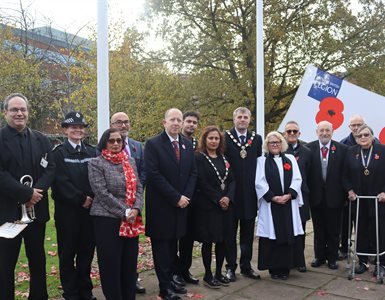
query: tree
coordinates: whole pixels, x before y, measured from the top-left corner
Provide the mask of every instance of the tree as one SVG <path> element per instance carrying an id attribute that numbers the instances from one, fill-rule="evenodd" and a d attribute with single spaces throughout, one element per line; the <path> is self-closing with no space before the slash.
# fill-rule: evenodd
<path id="1" fill-rule="evenodd" d="M 357 15 L 353 14 L 347 1 L 341 0 L 328 1 L 320 0 L 264 0 L 264 23 L 265 35 L 264 44 L 265 66 L 265 100 L 267 129 L 272 129 L 289 107 L 307 64 L 314 64 L 323 69 L 332 72 L 344 70 L 365 70 L 384 53 L 384 5 L 382 1 L 369 0 L 361 1 L 362 9 Z M 201 90 L 210 91 L 209 85 L 214 84 L 213 92 L 204 97 L 210 103 L 216 103 L 213 107 L 227 107 L 228 115 L 237 106 L 249 106 L 255 113 L 255 0 L 148 0 L 151 22 L 155 17 L 161 19 L 158 33 L 166 40 L 167 49 L 151 55 L 160 61 L 171 63 L 176 70 L 188 70 L 194 81 L 202 74 L 206 75 L 205 87 L 201 86 Z M 218 97 L 218 91 L 222 89 L 233 93 L 224 93 L 228 97 Z M 205 102 L 199 104 L 204 109 Z M 216 114 L 213 109 L 209 114 Z"/>

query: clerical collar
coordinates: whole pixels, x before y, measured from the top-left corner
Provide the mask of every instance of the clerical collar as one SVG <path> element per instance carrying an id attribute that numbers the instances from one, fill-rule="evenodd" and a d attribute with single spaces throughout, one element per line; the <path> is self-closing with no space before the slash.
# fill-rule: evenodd
<path id="1" fill-rule="evenodd" d="M 78 144 L 75 143 L 68 139 L 68 141 L 73 148 L 76 149 L 76 146 L 79 146 L 77 145 L 81 146 L 81 142 Z"/>

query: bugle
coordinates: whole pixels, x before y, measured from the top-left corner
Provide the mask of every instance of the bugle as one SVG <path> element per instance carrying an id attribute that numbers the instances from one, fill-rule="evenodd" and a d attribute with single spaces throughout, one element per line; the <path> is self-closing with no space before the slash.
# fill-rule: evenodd
<path id="1" fill-rule="evenodd" d="M 27 209 L 26 204 L 21 204 L 21 210 L 22 214 L 21 219 L 16 223 L 23 224 L 27 224 L 33 222 L 33 221 L 36 217 L 35 216 L 35 211 L 34 206 L 32 206 L 28 208 Z M 32 176 L 28 175 L 25 175 L 20 178 L 20 183 L 22 183 L 22 184 L 32 188 L 33 184 L 33 180 Z"/>

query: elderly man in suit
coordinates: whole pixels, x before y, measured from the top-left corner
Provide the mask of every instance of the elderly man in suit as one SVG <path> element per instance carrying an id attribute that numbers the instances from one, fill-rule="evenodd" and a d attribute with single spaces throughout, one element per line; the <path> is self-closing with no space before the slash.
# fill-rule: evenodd
<path id="1" fill-rule="evenodd" d="M 327 261 L 329 269 L 337 269 L 338 248 L 342 214 L 342 210 L 347 194 L 343 187 L 342 182 L 343 169 L 347 146 L 332 140 L 333 131 L 332 124 L 326 121 L 322 121 L 318 123 L 316 132 L 318 136 L 318 140 L 313 141 L 307 145 L 311 152 L 311 171 L 308 178 L 308 182 L 310 193 L 310 206 L 314 229 L 314 245 L 315 257 L 311 264 L 312 267 L 319 267 Z"/>
<path id="2" fill-rule="evenodd" d="M 160 297 L 169 300 L 177 300 L 182 299 L 174 293 L 187 293 L 186 289 L 171 280 L 176 263 L 177 251 L 177 240 L 185 235 L 187 223 L 187 208 L 190 203 L 195 187 L 197 174 L 192 143 L 180 134 L 182 123 L 182 112 L 178 109 L 172 108 L 166 111 L 163 123 L 164 131 L 146 142 L 145 159 L 147 180 L 146 199 L 146 233 L 151 239 L 155 270 L 159 281 Z"/>
<path id="3" fill-rule="evenodd" d="M 119 129 L 121 133 L 125 140 L 125 152 L 131 157 L 135 159 L 135 161 L 140 181 L 144 189 L 145 187 L 146 175 L 145 171 L 144 156 L 143 148 L 141 143 L 129 137 L 129 133 L 131 126 L 129 118 L 127 114 L 123 112 L 118 112 L 112 115 L 110 123 L 110 127 Z M 139 294 L 143 294 L 147 291 L 141 284 L 138 276 L 138 280 L 136 282 L 136 292 Z"/>
<path id="4" fill-rule="evenodd" d="M 44 243 L 46 223 L 49 219 L 47 190 L 50 186 L 54 176 L 55 165 L 51 156 L 51 147 L 47 138 L 41 133 L 27 127 L 29 112 L 29 101 L 25 96 L 19 93 L 15 93 L 6 97 L 4 101 L 4 114 L 7 124 L 4 128 L 0 129 L 0 225 L 6 222 L 14 222 L 20 218 L 20 205 L 25 204 L 27 208 L 34 208 L 36 219 L 31 223 L 18 235 L 12 239 L 0 238 L 0 300 L 11 300 L 15 298 L 14 273 L 22 242 L 24 242 L 30 273 L 30 282 L 29 299 L 43 300 L 48 298 L 46 282 L 46 261 L 44 247 Z M 32 188 L 23 184 L 19 181 L 23 175 L 30 175 L 33 180 Z"/>
<path id="5" fill-rule="evenodd" d="M 307 182 L 307 179 L 309 175 L 311 166 L 311 160 L 310 158 L 311 154 L 309 149 L 298 140 L 301 134 L 299 124 L 295 121 L 289 121 L 285 126 L 284 137 L 288 144 L 288 148 L 286 153 L 291 154 L 296 158 L 301 174 L 302 180 L 301 189 L 303 201 L 304 203 L 299 209 L 301 217 L 302 225 L 304 232 L 302 243 L 304 249 L 305 249 L 306 223 L 310 218 L 309 203 L 309 190 Z M 306 266 L 304 265 L 297 268 L 299 272 L 306 272 L 307 270 Z"/>
<path id="6" fill-rule="evenodd" d="M 225 135 L 226 143 L 226 150 L 225 154 L 232 168 L 236 183 L 236 189 L 234 201 L 234 214 L 232 231 L 226 242 L 226 259 L 227 263 L 226 267 L 227 271 L 226 275 L 231 282 L 236 280 L 235 270 L 237 267 L 236 259 L 237 259 L 237 237 L 238 225 L 240 229 L 240 248 L 241 252 L 240 259 L 240 264 L 241 274 L 253 279 L 259 279 L 260 275 L 253 270 L 251 264 L 254 236 L 255 220 L 257 213 L 257 196 L 255 190 L 255 181 L 257 157 L 261 156 L 262 150 L 262 140 L 261 136 L 252 131 L 248 130 L 251 118 L 251 114 L 250 110 L 244 107 L 238 107 L 233 113 L 234 128 L 227 130 Z"/>

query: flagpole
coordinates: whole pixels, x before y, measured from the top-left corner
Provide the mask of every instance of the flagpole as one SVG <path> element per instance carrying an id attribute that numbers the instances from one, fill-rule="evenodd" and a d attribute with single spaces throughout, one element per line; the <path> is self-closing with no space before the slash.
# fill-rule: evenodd
<path id="1" fill-rule="evenodd" d="M 108 53 L 108 7 L 107 0 L 98 0 L 97 21 L 97 115 L 98 141 L 102 134 L 109 126 L 109 76 Z"/>
<path id="2" fill-rule="evenodd" d="M 257 133 L 264 137 L 265 133 L 265 120 L 264 97 L 264 58 L 263 35 L 263 0 L 256 0 L 256 81 L 257 79 L 256 86 L 256 129 Z"/>

